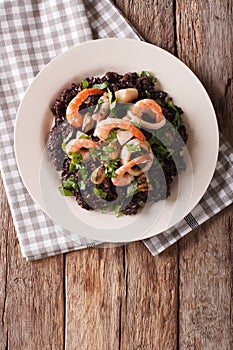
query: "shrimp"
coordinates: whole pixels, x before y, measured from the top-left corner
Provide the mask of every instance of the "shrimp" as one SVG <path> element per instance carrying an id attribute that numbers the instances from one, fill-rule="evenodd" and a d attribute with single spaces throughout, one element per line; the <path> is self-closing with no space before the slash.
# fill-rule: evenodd
<path id="1" fill-rule="evenodd" d="M 119 119 L 115 118 L 107 118 L 97 124 L 94 134 L 94 136 L 98 136 L 101 140 L 106 140 L 111 130 L 115 128 L 121 129 L 128 130 L 138 139 L 142 141 L 146 139 L 144 134 L 128 120 Z"/>
<path id="2" fill-rule="evenodd" d="M 78 138 L 80 139 L 72 140 L 67 144 L 66 148 L 66 152 L 71 159 L 72 157 L 72 153 L 80 153 L 82 157 L 82 161 L 88 160 L 90 157 L 90 153 L 89 151 L 90 149 L 98 147 L 97 143 L 89 139 L 82 139 Z"/>
<path id="3" fill-rule="evenodd" d="M 110 104 L 109 102 L 108 93 L 105 92 L 100 98 L 99 100 L 103 101 L 102 102 L 97 112 L 92 115 L 92 119 L 98 122 L 104 119 L 106 116 L 108 112 Z"/>
<path id="4" fill-rule="evenodd" d="M 128 114 L 131 119 L 135 117 L 139 119 L 140 123 L 140 125 L 151 129 L 158 129 L 164 125 L 166 121 L 165 117 L 163 115 L 161 106 L 155 101 L 152 99 L 145 99 L 137 101 L 135 105 L 134 104 L 129 112 L 128 110 Z M 155 123 L 152 123 L 142 120 L 142 116 L 143 112 L 145 112 L 155 119 Z"/>
<path id="5" fill-rule="evenodd" d="M 77 153 L 78 152 L 83 148 L 89 149 L 97 147 L 97 143 L 89 139 L 82 139 L 78 138 L 71 146 L 70 145 L 69 152 L 72 152 Z"/>
<path id="6" fill-rule="evenodd" d="M 138 146 L 140 151 L 141 147 L 143 149 L 150 153 L 148 153 L 151 158 L 152 159 L 148 162 L 147 162 L 145 166 L 141 168 L 142 167 L 133 168 L 129 169 L 128 172 L 130 175 L 137 176 L 141 175 L 144 172 L 148 171 L 151 167 L 154 159 L 154 155 L 152 151 L 148 142 L 147 141 L 143 141 L 143 142 L 136 139 L 133 139 L 128 142 L 128 143 L 124 145 L 121 152 L 121 156 L 123 163 L 123 164 L 127 164 L 130 160 L 130 158 L 133 153 L 130 149 L 131 146 L 136 146 L 136 151 Z"/>
<path id="7" fill-rule="evenodd" d="M 118 168 L 115 172 L 118 176 L 116 177 L 111 178 L 112 182 L 115 186 L 126 186 L 130 184 L 134 178 L 135 177 L 126 172 L 131 169 L 133 166 L 149 162 L 152 160 L 151 156 L 148 154 L 144 154 L 140 156 L 139 156 Z"/>
<path id="8" fill-rule="evenodd" d="M 81 127 L 83 124 L 83 116 L 79 113 L 79 109 L 82 103 L 91 95 L 102 95 L 105 91 L 100 89 L 94 88 L 88 88 L 81 90 L 70 102 L 66 111 L 66 116 L 67 120 L 72 126 L 77 127 Z"/>

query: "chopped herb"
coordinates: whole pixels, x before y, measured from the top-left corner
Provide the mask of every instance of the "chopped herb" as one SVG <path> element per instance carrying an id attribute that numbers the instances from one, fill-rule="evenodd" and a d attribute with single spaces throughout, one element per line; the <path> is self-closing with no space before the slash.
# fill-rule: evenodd
<path id="1" fill-rule="evenodd" d="M 162 107 L 164 107 L 164 105 L 160 100 L 156 99 L 155 101 Z"/>
<path id="2" fill-rule="evenodd" d="M 85 190 L 86 186 L 84 181 L 82 180 L 79 181 L 79 186 L 80 190 Z"/>
<path id="3" fill-rule="evenodd" d="M 75 178 L 73 177 L 75 176 L 70 176 L 67 180 L 63 180 L 62 183 L 63 188 L 68 190 L 72 190 L 72 189 L 76 190 L 78 189 L 78 185 Z"/>
<path id="4" fill-rule="evenodd" d="M 83 134 L 78 138 L 81 139 L 90 139 L 91 140 L 92 139 L 90 135 Z"/>
<path id="5" fill-rule="evenodd" d="M 107 195 L 107 193 L 102 190 L 103 189 L 97 188 L 95 187 L 93 190 L 93 191 L 96 196 L 96 197 L 106 199 Z"/>
<path id="6" fill-rule="evenodd" d="M 111 131 L 108 136 L 107 141 L 111 141 L 117 138 L 117 132 L 115 131 Z"/>
<path id="7" fill-rule="evenodd" d="M 162 155 L 167 158 L 170 158 L 173 152 L 173 150 L 171 149 L 169 149 L 163 145 L 163 143 L 154 135 L 152 135 L 148 142 L 153 148 L 155 152 Z"/>
<path id="8" fill-rule="evenodd" d="M 108 161 L 109 159 L 109 155 L 113 152 L 115 152 L 115 148 L 109 145 L 102 147 L 102 151 L 96 148 L 91 149 L 90 152 L 91 155 L 93 159 L 99 158 L 102 161 Z"/>
<path id="9" fill-rule="evenodd" d="M 66 151 L 66 147 L 67 143 L 70 139 L 73 133 L 72 130 L 65 139 L 64 137 L 64 139 L 62 143 L 62 148 L 65 153 Z"/>
<path id="10" fill-rule="evenodd" d="M 88 174 L 87 167 L 83 165 L 79 165 L 78 168 L 79 168 L 79 172 L 81 176 L 83 181 L 85 182 L 87 178 Z"/>
<path id="11" fill-rule="evenodd" d="M 181 116 L 177 108 L 173 103 L 172 100 L 168 100 L 167 102 L 168 106 L 174 110 L 175 112 L 176 110 L 176 113 L 174 119 L 174 125 L 177 130 L 179 129 L 182 124 L 182 121 Z"/>
<path id="12" fill-rule="evenodd" d="M 109 160 L 105 166 L 105 173 L 106 177 L 112 178 L 113 176 L 114 178 L 118 176 L 115 172 L 116 169 L 118 168 L 119 158 L 111 160 Z"/>
<path id="13" fill-rule="evenodd" d="M 108 101 L 111 105 L 112 101 L 113 95 L 111 90 L 108 88 L 107 87 L 108 97 Z"/>
<path id="14" fill-rule="evenodd" d="M 58 189 L 63 196 L 74 196 L 74 195 L 71 191 L 66 189 L 61 186 L 58 188 Z"/>
<path id="15" fill-rule="evenodd" d="M 93 159 L 95 159 L 99 157 L 101 153 L 101 151 L 97 148 L 93 148 L 91 149 L 90 150 L 90 154 Z"/>
<path id="16" fill-rule="evenodd" d="M 114 110 L 116 106 L 117 101 L 115 99 L 114 101 L 110 103 L 110 114 L 111 116 L 115 116 L 116 114 L 115 110 Z"/>
<path id="17" fill-rule="evenodd" d="M 150 72 L 148 71 L 141 71 L 140 76 L 141 77 L 145 76 L 150 77 Z"/>
<path id="18" fill-rule="evenodd" d="M 114 152 L 115 152 L 115 148 L 111 147 L 113 146 L 108 145 L 106 147 L 105 145 L 102 149 L 102 151 L 100 155 L 100 159 L 103 161 L 105 161 L 109 160 L 109 155 Z"/>
<path id="19" fill-rule="evenodd" d="M 172 100 L 168 100 L 167 103 L 169 106 L 170 107 L 175 111 L 177 111 L 177 109 L 173 103 Z"/>
<path id="20" fill-rule="evenodd" d="M 149 98 L 150 100 L 151 96 L 151 95 L 149 91 L 147 89 L 145 92 L 147 96 L 147 98 Z"/>
<path id="21" fill-rule="evenodd" d="M 88 88 L 89 84 L 90 83 L 86 80 L 83 80 L 82 83 L 82 87 L 84 88 Z"/>
<path id="22" fill-rule="evenodd" d="M 140 152 L 141 151 L 141 147 L 139 145 L 131 144 L 127 144 L 126 146 L 129 152 L 133 153 L 134 152 Z"/>
<path id="23" fill-rule="evenodd" d="M 95 84 L 91 87 L 96 88 L 97 88 L 102 90 L 107 88 L 109 85 L 110 84 L 106 81 L 100 84 Z"/>
<path id="24" fill-rule="evenodd" d="M 72 158 L 69 168 L 71 172 L 74 172 L 76 169 L 76 165 L 78 165 L 82 160 L 82 156 L 80 152 L 77 153 L 73 152 L 69 152 L 69 154 L 68 155 L 72 157 Z"/>
<path id="25" fill-rule="evenodd" d="M 136 180 L 134 181 L 132 181 L 128 187 L 127 189 L 127 193 L 126 198 L 131 197 L 137 193 L 138 191 L 138 184 Z"/>
<path id="26" fill-rule="evenodd" d="M 121 204 L 119 204 L 115 206 L 114 211 L 117 217 L 118 217 L 123 214 L 121 210 Z"/>
<path id="27" fill-rule="evenodd" d="M 103 103 L 104 102 L 101 98 L 101 96 L 98 100 L 98 101 L 93 112 L 94 113 L 96 113 L 98 111 L 99 105 Z"/>
<path id="28" fill-rule="evenodd" d="M 69 168 L 70 172 L 75 172 L 76 170 L 76 165 L 75 164 L 71 162 Z"/>
<path id="29" fill-rule="evenodd" d="M 179 129 L 182 124 L 182 121 L 181 116 L 177 111 L 174 119 L 174 125 L 177 130 Z"/>
<path id="30" fill-rule="evenodd" d="M 157 78 L 152 75 L 149 71 L 141 71 L 140 76 L 141 77 L 146 76 L 150 78 L 151 78 L 151 79 L 153 83 L 157 82 Z"/>

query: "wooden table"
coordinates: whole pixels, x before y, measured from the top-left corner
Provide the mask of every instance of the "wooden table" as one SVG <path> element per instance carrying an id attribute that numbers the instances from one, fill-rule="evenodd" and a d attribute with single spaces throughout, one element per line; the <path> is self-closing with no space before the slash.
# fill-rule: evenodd
<path id="1" fill-rule="evenodd" d="M 175 244 L 157 257 L 152 257 L 143 244 L 139 242 L 112 249 L 88 249 L 28 263 L 22 258 L 3 186 L 1 182 L 1 191 L 0 278 L 0 349 L 21 350 L 53 349 L 82 350 L 169 350 L 176 349 L 229 350 L 233 348 L 231 336 L 231 301 L 232 281 L 231 276 L 232 262 L 231 258 L 233 226 L 232 213 L 232 205 Z M 232 143 L 233 136 L 232 81 L 233 4 L 231 0 L 117 0 L 116 4 L 147 41 L 162 47 L 175 54 L 192 69 L 204 84 L 213 102 L 218 118 L 220 128 L 226 138 Z"/>

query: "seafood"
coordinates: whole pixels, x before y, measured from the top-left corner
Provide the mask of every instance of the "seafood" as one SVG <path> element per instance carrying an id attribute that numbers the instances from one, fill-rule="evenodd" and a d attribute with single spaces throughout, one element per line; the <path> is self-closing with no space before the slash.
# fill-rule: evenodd
<path id="1" fill-rule="evenodd" d="M 121 129 L 117 130 L 117 139 L 121 146 L 123 145 L 130 140 L 133 136 L 133 134 L 128 130 L 119 130 Z"/>
<path id="2" fill-rule="evenodd" d="M 105 169 L 104 165 L 101 165 L 93 171 L 91 175 L 91 179 L 92 183 L 97 184 L 98 184 L 102 183 L 105 177 Z"/>
<path id="3" fill-rule="evenodd" d="M 96 120 L 98 122 L 104 119 L 107 114 L 109 109 L 110 103 L 109 104 L 108 94 L 105 92 L 100 98 L 101 104 L 98 111 L 92 115 L 93 120 Z"/>
<path id="4" fill-rule="evenodd" d="M 125 164 L 124 164 L 115 171 L 118 176 L 114 178 L 111 179 L 113 184 L 116 186 L 126 186 L 130 184 L 134 178 L 134 176 L 130 175 L 128 172 L 133 166 L 143 164 L 151 161 L 152 160 L 149 154 L 144 154 L 140 156 L 135 158 L 136 159 L 131 160 Z"/>
<path id="5" fill-rule="evenodd" d="M 50 157 L 60 175 L 62 194 L 66 196 L 73 195 L 79 205 L 84 209 L 120 213 L 131 215 L 135 214 L 148 203 L 155 202 L 166 199 L 171 194 L 171 184 L 175 176 L 185 171 L 186 164 L 183 154 L 183 150 L 188 137 L 185 126 L 182 120 L 182 109 L 174 104 L 171 97 L 166 92 L 158 90 L 155 85 L 155 78 L 147 70 L 140 73 L 128 72 L 123 75 L 116 72 L 108 72 L 102 77 L 91 76 L 82 81 L 75 82 L 60 93 L 50 108 L 54 116 L 54 123 L 49 134 L 49 144 L 48 149 Z M 166 121 L 166 117 L 168 122 L 163 128 Z"/>
<path id="6" fill-rule="evenodd" d="M 79 152 L 81 148 L 84 148 L 89 149 L 97 147 L 97 143 L 89 139 L 84 138 L 80 139 L 79 137 L 70 147 L 69 152 L 75 152 L 75 153 Z"/>
<path id="7" fill-rule="evenodd" d="M 138 98 L 138 90 L 135 88 L 127 88 L 125 89 L 121 89 L 115 92 L 115 95 L 117 102 L 124 103 L 128 103 Z"/>
<path id="8" fill-rule="evenodd" d="M 128 112 L 128 116 L 129 116 L 131 120 L 136 118 L 142 127 L 145 127 L 151 129 L 158 129 L 162 127 L 166 122 L 166 120 L 163 114 L 161 106 L 155 101 L 151 99 L 144 99 L 137 102 L 136 102 Z M 143 113 L 147 113 L 151 118 L 155 120 L 156 121 L 152 123 L 144 120 L 142 118 Z"/>
<path id="9" fill-rule="evenodd" d="M 86 132 L 90 130 L 94 127 L 95 123 L 95 120 L 93 120 L 91 113 L 87 112 L 84 117 L 83 120 L 82 129 L 85 133 Z"/>
<path id="10" fill-rule="evenodd" d="M 116 159 L 118 157 L 119 153 L 119 149 L 118 145 L 116 141 L 111 141 L 113 142 L 110 142 L 108 146 L 113 150 L 109 153 L 108 154 L 108 158 L 111 159 Z"/>
<path id="11" fill-rule="evenodd" d="M 121 129 L 129 130 L 134 136 L 140 140 L 144 141 L 146 139 L 144 134 L 128 120 L 119 119 L 115 118 L 108 118 L 98 123 L 95 129 L 94 136 L 98 136 L 101 140 L 106 140 L 111 130 L 116 128 Z"/>
<path id="12" fill-rule="evenodd" d="M 103 90 L 96 88 L 87 88 L 82 90 L 71 100 L 71 101 L 68 106 L 66 112 L 66 116 L 67 120 L 72 126 L 77 127 L 82 127 L 83 123 L 83 118 L 85 117 L 79 113 L 79 109 L 82 103 L 91 95 L 101 95 L 105 92 Z"/>
<path id="13" fill-rule="evenodd" d="M 148 152 L 151 159 L 151 160 L 146 163 L 144 167 L 133 167 L 128 170 L 129 175 L 137 176 L 141 175 L 144 172 L 148 171 L 151 167 L 154 159 L 154 155 L 152 151 L 148 142 L 146 141 L 141 141 L 136 139 L 132 139 L 123 147 L 121 152 L 121 156 L 123 163 L 123 164 L 127 164 L 130 160 L 131 156 L 132 155 L 134 151 L 131 150 L 136 149 L 143 149 Z"/>

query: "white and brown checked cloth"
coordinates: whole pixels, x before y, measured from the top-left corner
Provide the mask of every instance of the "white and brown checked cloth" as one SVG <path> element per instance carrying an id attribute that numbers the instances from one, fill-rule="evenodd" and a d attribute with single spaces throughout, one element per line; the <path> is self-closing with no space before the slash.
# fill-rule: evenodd
<path id="1" fill-rule="evenodd" d="M 115 37 L 125 37 L 135 39 L 139 39 L 137 34 L 109 0 L 64 0 L 60 2 L 51 0 L 31 1 L 19 0 L 17 1 L 2 1 L 0 5 L 1 31 L 1 114 L 0 118 L 1 132 L 0 136 L 1 160 L 1 170 L 19 241 L 23 256 L 29 260 L 33 260 L 65 252 L 94 246 L 98 243 L 82 238 L 75 243 L 71 241 L 60 233 L 60 229 L 41 211 L 33 201 L 25 188 L 19 175 L 14 154 L 13 141 L 14 126 L 17 109 L 26 89 L 36 75 L 48 62 L 59 54 L 79 43 L 98 38 Z M 219 157 L 214 176 L 206 193 L 198 205 L 177 225 L 171 229 L 149 239 L 144 240 L 144 243 L 153 255 L 158 254 L 189 232 L 233 202 L 233 155 L 231 146 L 221 139 Z"/>

